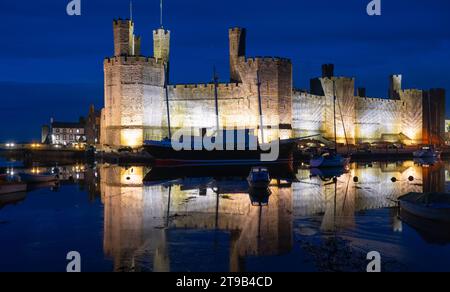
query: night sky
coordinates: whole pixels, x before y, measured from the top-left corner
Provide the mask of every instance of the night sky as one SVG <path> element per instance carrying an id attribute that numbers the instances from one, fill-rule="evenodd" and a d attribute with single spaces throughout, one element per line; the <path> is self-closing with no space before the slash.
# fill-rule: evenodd
<path id="1" fill-rule="evenodd" d="M 404 88 L 424 88 L 443 87 L 450 91 L 450 0 L 382 0 L 382 17 L 370 17 L 365 13 L 368 0 L 165 0 L 164 26 L 172 31 L 171 54 L 171 81 L 178 83 L 208 82 L 211 78 L 213 65 L 217 67 L 222 81 L 228 81 L 228 27 L 239 26 L 248 28 L 247 55 L 252 56 L 278 56 L 291 58 L 294 64 L 294 80 L 296 88 L 308 88 L 310 78 L 320 75 L 320 66 L 324 63 L 336 63 L 336 74 L 356 77 L 356 85 L 367 87 L 368 96 L 387 96 L 388 75 L 396 73 L 404 74 Z M 82 17 L 67 17 L 66 6 L 69 0 L 0 1 L 0 15 L 2 22 L 0 29 L 0 141 L 22 141 L 40 138 L 40 127 L 52 117 L 58 120 L 76 120 L 87 113 L 89 104 L 103 106 L 103 58 L 113 55 L 112 19 L 129 17 L 129 0 L 82 0 Z M 144 55 L 152 55 L 152 30 L 159 26 L 159 0 L 133 0 L 136 33 L 143 37 L 142 48 Z M 450 113 L 450 97 L 446 109 Z"/>

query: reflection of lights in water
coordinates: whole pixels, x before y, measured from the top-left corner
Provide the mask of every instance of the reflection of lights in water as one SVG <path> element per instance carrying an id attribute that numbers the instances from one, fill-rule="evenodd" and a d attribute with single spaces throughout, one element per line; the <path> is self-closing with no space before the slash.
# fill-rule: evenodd
<path id="1" fill-rule="evenodd" d="M 403 232 L 403 224 L 402 222 L 398 216 L 394 216 L 393 227 L 393 231 L 395 232 L 399 232 L 399 233 Z"/>
<path id="2" fill-rule="evenodd" d="M 120 179 L 121 177 L 121 183 L 126 184 L 142 184 L 144 177 L 143 172 L 144 174 L 144 168 L 142 167 L 130 167 L 132 168 L 125 169 L 121 168 L 121 174 Z"/>

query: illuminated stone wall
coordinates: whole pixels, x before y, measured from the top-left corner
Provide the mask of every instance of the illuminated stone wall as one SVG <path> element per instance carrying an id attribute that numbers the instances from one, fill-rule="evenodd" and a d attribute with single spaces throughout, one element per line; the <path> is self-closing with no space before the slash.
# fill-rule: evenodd
<path id="1" fill-rule="evenodd" d="M 333 109 L 333 80 L 335 80 L 336 92 L 336 109 L 337 139 L 339 143 L 345 143 L 347 138 L 349 144 L 380 141 L 399 142 L 410 144 L 422 144 L 423 112 L 423 105 L 422 101 L 424 92 L 420 90 L 402 90 L 398 92 L 399 99 L 363 97 L 355 96 L 355 80 L 351 78 L 331 77 L 333 78 L 319 78 L 311 80 L 311 93 L 299 91 L 294 91 L 293 98 L 293 127 L 295 136 L 303 136 L 319 134 L 330 140 L 334 140 Z"/>
<path id="2" fill-rule="evenodd" d="M 105 90 L 105 107 L 102 113 L 101 144 L 115 147 L 122 146 L 140 147 L 145 139 L 160 139 L 168 136 L 168 128 L 166 102 L 166 94 L 164 88 L 164 66 L 169 64 L 170 40 L 170 32 L 160 29 L 154 32 L 154 56 L 150 58 L 139 56 L 140 48 L 136 48 L 136 38 L 133 33 L 134 25 L 130 20 L 119 20 L 114 22 L 115 56 L 104 61 Z M 257 85 L 257 71 L 260 75 L 263 118 L 266 142 L 275 139 L 292 137 L 292 65 L 290 60 L 279 58 L 245 58 L 245 34 L 234 34 L 241 29 L 231 29 L 230 34 L 230 64 L 232 72 L 237 80 L 230 83 L 220 84 L 218 90 L 220 126 L 252 129 L 257 130 L 260 124 Z M 214 86 L 210 84 L 194 84 L 192 85 L 169 85 L 169 97 L 171 125 L 174 131 L 181 128 L 216 128 Z"/>
<path id="3" fill-rule="evenodd" d="M 266 142 L 273 139 L 305 136 L 318 134 L 330 140 L 334 139 L 333 97 L 336 92 L 336 107 L 337 139 L 339 143 L 355 143 L 383 141 L 419 144 L 428 140 L 428 118 L 424 114 L 424 97 L 426 92 L 419 90 L 402 90 L 402 75 L 392 75 L 388 98 L 374 98 L 355 95 L 355 78 L 334 77 L 334 65 L 326 65 L 322 77 L 311 80 L 310 92 L 292 90 L 292 64 L 289 59 L 268 57 L 246 58 L 246 30 L 238 28 L 229 29 L 231 82 L 218 84 L 220 126 L 253 129 L 259 136 L 259 112 L 257 82 L 257 71 L 260 77 L 264 131 Z M 114 21 L 115 56 L 104 60 L 105 92 L 105 107 L 102 112 L 101 141 L 102 145 L 140 147 L 146 139 L 161 139 L 168 136 L 168 130 L 164 67 L 169 65 L 170 32 L 160 29 L 153 32 L 154 42 L 154 56 L 150 58 L 140 56 L 139 38 L 134 35 L 134 24 L 128 20 Z M 199 128 L 216 129 L 214 90 L 213 84 L 169 85 L 169 104 L 171 123 L 174 131 L 181 128 Z M 444 136 L 444 111 L 440 109 L 445 102 L 445 90 L 431 90 L 432 104 L 431 110 L 433 141 L 439 142 Z"/>

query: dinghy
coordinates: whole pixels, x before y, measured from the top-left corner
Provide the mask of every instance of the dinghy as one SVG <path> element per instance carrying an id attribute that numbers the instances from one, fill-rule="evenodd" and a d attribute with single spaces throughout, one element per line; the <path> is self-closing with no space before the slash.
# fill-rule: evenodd
<path id="1" fill-rule="evenodd" d="M 431 220 L 450 223 L 450 194 L 446 193 L 410 193 L 406 195 L 399 198 L 400 209 L 416 216 L 419 217 Z"/>
<path id="2" fill-rule="evenodd" d="M 269 186 L 270 182 L 270 177 L 268 169 L 264 167 L 253 167 L 251 170 L 249 175 L 247 179 L 249 186 L 253 188 L 266 188 Z"/>
<path id="3" fill-rule="evenodd" d="M 22 181 L 33 184 L 38 183 L 54 182 L 58 180 L 58 175 L 56 174 L 48 173 L 36 174 L 24 173 L 20 173 L 19 175 Z"/>
<path id="4" fill-rule="evenodd" d="M 325 153 L 320 156 L 312 158 L 310 161 L 310 167 L 313 168 L 344 168 L 348 166 L 350 162 L 350 158 L 349 157 L 345 157 L 339 154 L 331 153 Z"/>

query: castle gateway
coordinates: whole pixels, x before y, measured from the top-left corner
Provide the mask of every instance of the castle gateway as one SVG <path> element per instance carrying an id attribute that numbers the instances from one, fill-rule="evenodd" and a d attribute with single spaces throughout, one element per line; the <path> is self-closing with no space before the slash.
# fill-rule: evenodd
<path id="1" fill-rule="evenodd" d="M 328 139 L 333 139 L 333 92 L 336 92 L 336 113 L 338 142 L 351 144 L 384 141 L 412 144 L 442 143 L 445 135 L 445 93 L 443 89 L 422 90 L 402 88 L 402 75 L 390 76 L 390 86 L 387 98 L 367 97 L 362 87 L 355 92 L 355 78 L 335 77 L 333 65 L 323 65 L 322 76 L 311 80 L 310 91 L 293 89 L 292 64 L 289 59 L 272 57 L 250 58 L 246 57 L 246 29 L 232 27 L 229 31 L 230 61 L 230 83 L 218 84 L 219 119 L 221 127 L 228 127 L 254 129 L 257 135 L 259 126 L 259 111 L 257 77 L 259 71 L 265 140 L 313 135 L 319 135 Z M 105 92 L 105 107 L 102 111 L 101 126 L 101 144 L 116 147 L 125 146 L 140 147 L 146 139 L 160 139 L 168 137 L 168 127 L 166 105 L 165 70 L 170 60 L 170 31 L 161 28 L 153 32 L 154 55 L 150 57 L 143 57 L 140 50 L 141 38 L 134 35 L 134 24 L 131 20 L 118 20 L 113 21 L 114 41 L 114 56 L 104 60 Z M 202 84 L 187 84 L 169 85 L 168 90 L 171 127 L 174 131 L 181 128 L 214 129 L 216 125 L 214 83 Z"/>

